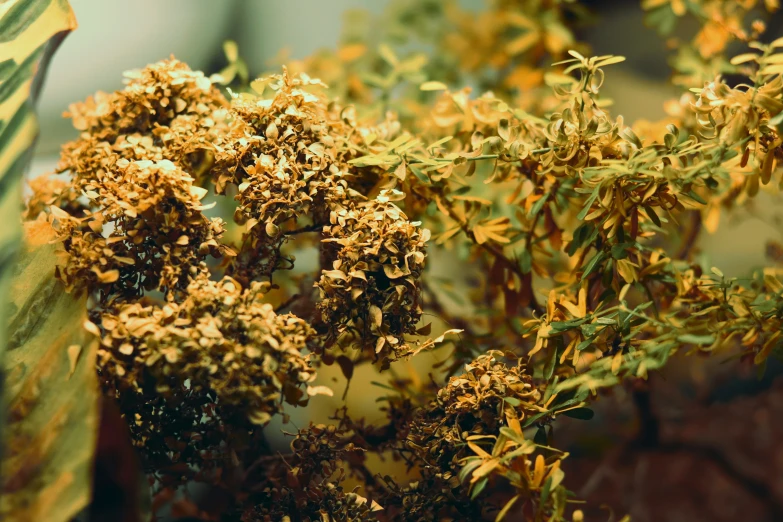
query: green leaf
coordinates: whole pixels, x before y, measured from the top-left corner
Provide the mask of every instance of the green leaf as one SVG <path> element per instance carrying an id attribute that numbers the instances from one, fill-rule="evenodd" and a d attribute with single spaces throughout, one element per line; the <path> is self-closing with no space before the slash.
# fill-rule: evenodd
<path id="1" fill-rule="evenodd" d="M 519 263 L 520 269 L 523 274 L 526 274 L 530 272 L 532 268 L 532 257 L 529 251 L 526 249 L 521 252 L 519 259 Z"/>
<path id="2" fill-rule="evenodd" d="M 473 458 L 466 463 L 460 471 L 458 477 L 460 482 L 464 482 L 471 473 L 482 464 L 482 460 L 479 458 Z"/>
<path id="3" fill-rule="evenodd" d="M 619 134 L 621 138 L 628 142 L 632 144 L 639 149 L 643 149 L 643 144 L 630 127 L 625 127 Z"/>
<path id="4" fill-rule="evenodd" d="M 67 390 L 79 384 L 84 368 L 95 378 L 90 349 L 83 348 L 70 379 L 74 384 L 65 386 L 59 395 L 56 386 L 63 378 L 64 341 L 68 339 L 73 325 L 63 319 L 66 298 L 59 295 L 47 315 L 40 303 L 33 305 L 24 296 L 31 297 L 32 285 L 44 283 L 38 297 L 50 295 L 51 285 L 45 277 L 33 278 L 27 257 L 14 260 L 20 238 L 20 181 L 32 155 L 32 148 L 38 129 L 33 107 L 47 63 L 63 37 L 77 25 L 67 0 L 6 0 L 0 10 L 0 104 L 0 217 L 4 225 L 0 233 L 0 287 L 4 293 L 0 297 L 0 316 L 3 322 L 10 318 L 12 325 L 0 327 L 0 357 L 7 377 L 0 413 L 0 434 L 6 439 L 0 445 L 2 468 L 0 479 L 0 520 L 44 520 L 56 522 L 70 520 L 88 503 L 91 484 L 90 467 L 73 465 L 82 457 L 82 448 L 89 448 L 96 427 L 81 433 L 82 424 L 91 422 L 87 411 L 78 411 L 69 418 L 72 425 L 55 425 L 65 413 L 57 406 L 74 398 Z M 12 417 L 6 424 L 6 407 L 19 414 L 20 399 L 33 399 L 32 394 L 37 396 L 29 405 L 29 413 L 20 420 Z M 56 316 L 64 328 L 58 337 L 42 340 Z M 11 284 L 12 270 L 16 270 L 10 308 L 5 295 Z M 72 429 L 82 436 L 81 447 L 70 435 Z M 50 404 L 41 407 L 44 398 L 51 397 Z M 75 310 L 84 311 L 84 303 Z M 81 405 L 87 408 L 89 399 Z"/>
<path id="5" fill-rule="evenodd" d="M 471 500 L 475 500 L 483 491 L 486 487 L 488 482 L 488 478 L 482 478 L 474 485 L 471 492 L 471 497 L 470 495 Z"/>
<path id="6" fill-rule="evenodd" d="M 708 204 L 707 203 L 702 197 L 695 192 L 695 191 L 691 190 L 684 195 L 686 195 L 692 199 L 704 205 Z"/>
<path id="7" fill-rule="evenodd" d="M 672 33 L 677 24 L 678 18 L 669 5 L 663 5 L 653 10 L 645 17 L 645 21 L 651 26 L 657 29 L 661 35 L 666 36 Z"/>
<path id="8" fill-rule="evenodd" d="M 647 205 L 643 205 L 643 208 L 648 217 L 652 220 L 655 225 L 662 228 L 662 223 L 659 217 L 655 211 L 651 206 Z"/>
<path id="9" fill-rule="evenodd" d="M 552 483 L 551 477 L 546 480 L 544 484 L 541 492 L 540 503 L 541 505 L 545 505 L 549 497 L 550 492 Z"/>
<path id="10" fill-rule="evenodd" d="M 594 411 L 588 408 L 577 408 L 561 412 L 563 413 L 561 414 L 571 418 L 582 420 L 591 420 L 594 416 Z"/>
<path id="11" fill-rule="evenodd" d="M 540 412 L 527 418 L 523 424 L 522 425 L 523 429 L 533 424 L 541 418 L 549 414 L 549 410 L 545 412 Z"/>
<path id="12" fill-rule="evenodd" d="M 554 331 L 566 331 L 581 325 L 588 321 L 590 317 L 585 317 L 583 318 L 573 319 L 566 321 L 557 321 L 550 323 L 550 325 Z"/>
<path id="13" fill-rule="evenodd" d="M 3 431 L 5 453 L 3 463 L 2 490 L 4 499 L 0 509 L 0 520 L 40 520 L 63 522 L 70 520 L 89 504 L 91 497 L 93 460 L 97 436 L 99 391 L 95 367 L 97 342 L 83 327 L 86 316 L 86 296 L 78 298 L 66 293 L 63 285 L 54 279 L 55 254 L 54 233 L 45 220 L 25 223 L 26 248 L 17 263 L 17 271 L 11 283 L 11 311 L 8 332 L 7 352 L 3 362 L 4 372 L 8 377 L 2 403 L 9 413 L 7 426 Z"/>
<path id="14" fill-rule="evenodd" d="M 592 204 L 597 198 L 599 194 L 599 190 L 595 189 L 592 193 L 586 202 L 585 205 L 577 216 L 577 220 L 582 221 L 586 216 L 590 210 Z"/>
<path id="15" fill-rule="evenodd" d="M 559 350 L 551 349 L 547 359 L 545 365 L 543 372 L 543 377 L 547 382 L 551 379 L 555 369 Z"/>
<path id="16" fill-rule="evenodd" d="M 541 446 L 545 446 L 548 445 L 548 439 L 545 425 L 544 426 L 539 427 L 534 436 L 534 443 Z"/>
<path id="17" fill-rule="evenodd" d="M 683 343 L 686 343 L 700 345 L 710 345 L 715 342 L 715 335 L 702 335 L 688 334 L 684 334 L 677 337 L 677 340 Z"/>
<path id="18" fill-rule="evenodd" d="M 534 218 L 541 210 L 548 199 L 548 193 L 534 203 L 528 216 L 528 220 Z"/>
<path id="19" fill-rule="evenodd" d="M 415 166 L 409 165 L 409 170 L 416 176 L 419 181 L 426 185 L 430 185 L 431 183 L 430 178 L 417 167 Z"/>
<path id="20" fill-rule="evenodd" d="M 581 278 L 583 280 L 598 268 L 599 265 L 605 256 L 604 252 L 602 251 L 596 254 L 587 264 Z"/>
<path id="21" fill-rule="evenodd" d="M 592 225 L 588 223 L 583 223 L 574 231 L 572 240 L 569 244 L 566 251 L 569 256 L 573 256 L 580 247 L 584 244 L 590 233 Z"/>

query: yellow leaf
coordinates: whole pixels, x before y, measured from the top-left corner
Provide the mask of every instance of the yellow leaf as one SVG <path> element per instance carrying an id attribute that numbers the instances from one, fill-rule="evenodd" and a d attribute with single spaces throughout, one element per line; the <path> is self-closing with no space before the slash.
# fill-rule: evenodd
<path id="1" fill-rule="evenodd" d="M 730 62 L 733 65 L 738 65 L 753 60 L 757 59 L 759 55 L 752 53 L 745 53 L 736 56 L 731 59 Z"/>
<path id="2" fill-rule="evenodd" d="M 516 495 L 510 499 L 500 511 L 496 517 L 495 522 L 501 522 L 511 509 L 519 498 L 519 495 Z"/>
<path id="3" fill-rule="evenodd" d="M 636 274 L 635 265 L 626 259 L 621 259 L 616 261 L 617 270 L 620 275 L 625 281 L 627 283 L 633 283 L 637 278 Z"/>
<path id="4" fill-rule="evenodd" d="M 377 306 L 371 305 L 369 309 L 373 325 L 378 328 L 382 327 L 383 318 L 383 314 L 381 309 Z"/>
<path id="5" fill-rule="evenodd" d="M 471 483 L 474 483 L 484 477 L 490 474 L 494 469 L 498 467 L 500 463 L 497 459 L 493 458 L 485 462 L 475 470 L 474 470 L 472 474 Z"/>
<path id="6" fill-rule="evenodd" d="M 703 219 L 703 225 L 705 229 L 708 233 L 713 234 L 717 231 L 720 220 L 720 216 L 721 214 L 719 205 L 712 204 L 703 212 L 707 215 Z"/>
<path id="7" fill-rule="evenodd" d="M 323 395 L 331 397 L 334 394 L 331 388 L 321 385 L 316 386 L 312 386 L 308 385 L 307 388 L 307 392 L 308 396 L 312 396 Z"/>
<path id="8" fill-rule="evenodd" d="M 337 52 L 338 57 L 345 62 L 351 62 L 356 60 L 360 58 L 365 55 L 367 50 L 366 45 L 362 44 L 349 44 L 341 47 Z"/>
<path id="9" fill-rule="evenodd" d="M 441 82 L 435 81 L 428 81 L 420 84 L 420 90 L 425 91 L 435 91 L 446 90 L 448 89 L 447 85 Z"/>
<path id="10" fill-rule="evenodd" d="M 468 442 L 467 444 L 471 450 L 472 449 L 478 456 L 488 459 L 492 456 L 484 450 L 479 446 L 476 444 L 472 442 Z"/>
<path id="11" fill-rule="evenodd" d="M 231 63 L 236 62 L 239 56 L 238 51 L 238 47 L 235 41 L 231 40 L 226 40 L 223 45 L 223 49 L 227 60 Z"/>
<path id="12" fill-rule="evenodd" d="M 544 456 L 540 454 L 536 457 L 531 485 L 534 489 L 540 486 L 543 480 L 545 471 L 545 461 Z"/>
<path id="13" fill-rule="evenodd" d="M 612 374 L 617 375 L 621 367 L 623 360 L 623 356 L 622 352 L 618 352 L 618 353 L 614 355 L 611 365 L 611 370 Z"/>
<path id="14" fill-rule="evenodd" d="M 774 274 L 770 273 L 764 273 L 764 279 L 765 283 L 769 290 L 775 293 L 779 294 L 783 293 L 783 284 Z"/>
<path id="15" fill-rule="evenodd" d="M 535 30 L 531 30 L 511 41 L 506 46 L 506 51 L 509 55 L 514 56 L 525 52 L 535 45 L 540 39 L 540 33 Z"/>
<path id="16" fill-rule="evenodd" d="M 519 420 L 514 409 L 510 404 L 506 403 L 504 410 L 505 415 L 508 426 L 516 433 L 522 437 L 524 436 Z"/>

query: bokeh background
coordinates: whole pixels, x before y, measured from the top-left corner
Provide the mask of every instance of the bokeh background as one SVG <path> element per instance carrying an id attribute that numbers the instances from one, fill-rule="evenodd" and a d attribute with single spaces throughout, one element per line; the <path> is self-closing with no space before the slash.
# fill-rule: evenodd
<path id="1" fill-rule="evenodd" d="M 620 388 L 597 404 L 595 419 L 588 423 L 565 419 L 556 426 L 557 445 L 573 452 L 565 467 L 571 489 L 588 501 L 587 520 L 607 520 L 613 511 L 619 518 L 629 512 L 634 522 L 683 521 L 783 521 L 783 413 L 783 385 L 779 367 L 770 367 L 763 379 L 757 379 L 753 371 L 718 361 L 679 357 L 661 373 L 651 376 L 651 393 L 641 394 L 637 390 Z M 53 170 L 61 144 L 77 135 L 62 114 L 71 102 L 83 99 L 97 90 L 111 91 L 122 87 L 122 71 L 137 68 L 172 55 L 207 74 L 219 71 L 225 64 L 221 43 L 235 39 L 252 75 L 269 70 L 270 60 L 285 50 L 291 58 L 302 58 L 320 48 L 336 45 L 347 10 L 359 8 L 382 14 L 386 0 L 134 0 L 130 2 L 103 0 L 71 0 L 79 25 L 55 54 L 39 104 L 41 135 L 29 175 L 34 176 Z M 605 94 L 615 100 L 613 112 L 630 120 L 663 118 L 663 103 L 678 94 L 667 82 L 669 74 L 666 45 L 653 30 L 644 27 L 642 11 L 637 0 L 585 1 L 599 15 L 580 37 L 591 44 L 596 54 L 623 54 L 629 60 L 608 70 Z M 783 228 L 775 202 L 762 196 L 753 205 L 722 221 L 718 234 L 700 239 L 699 249 L 706 263 L 719 265 L 727 275 L 742 276 L 765 263 L 766 242 L 783 240 Z M 370 382 L 384 379 L 367 368 L 355 375 L 348 398 L 349 409 L 372 420 L 381 418 L 376 400 L 383 390 Z M 291 412 L 294 424 L 301 425 L 310 420 L 323 422 L 341 403 L 342 385 L 335 385 L 335 398 L 319 398 L 308 409 Z M 436 352 L 395 370 L 426 379 L 427 368 L 445 355 Z M 340 370 L 322 372 L 324 384 L 333 384 Z M 772 37 L 783 34 L 779 21 L 770 22 Z M 481 8 L 482 0 L 463 1 L 470 8 Z M 374 464 L 379 472 L 390 464 L 379 461 Z M 281 431 L 279 422 L 269 427 L 270 433 Z M 283 436 L 276 442 L 284 448 Z"/>
<path id="2" fill-rule="evenodd" d="M 111 91 L 122 87 L 122 72 L 174 55 L 191 66 L 209 73 L 218 71 L 225 63 L 221 43 L 227 39 L 234 39 L 252 74 L 269 70 L 269 62 L 283 52 L 294 59 L 302 58 L 322 47 L 334 46 L 342 30 L 346 12 L 362 8 L 381 15 L 388 0 L 135 0 L 129 3 L 101 0 L 71 0 L 80 27 L 64 41 L 52 63 L 39 105 L 41 135 L 30 175 L 34 176 L 51 170 L 56 162 L 60 145 L 77 134 L 62 114 L 71 102 L 83 99 L 97 90 Z M 654 120 L 664 116 L 663 103 L 678 93 L 666 81 L 669 75 L 666 46 L 656 32 L 643 26 L 643 12 L 637 0 L 590 0 L 586 2 L 597 15 L 596 22 L 586 28 L 582 38 L 590 43 L 597 54 L 621 54 L 629 58 L 625 63 L 612 67 L 604 92 L 615 101 L 615 112 L 632 122 L 640 118 Z M 743 215 L 733 223 L 726 223 L 732 232 L 731 240 L 706 241 L 707 252 L 719 257 L 725 274 L 738 274 L 750 267 L 764 264 L 764 245 L 767 239 L 778 238 L 783 224 L 772 221 L 763 207 L 756 216 Z M 468 8 L 480 9 L 485 0 L 460 0 Z M 686 22 L 678 29 L 686 33 L 691 29 Z"/>

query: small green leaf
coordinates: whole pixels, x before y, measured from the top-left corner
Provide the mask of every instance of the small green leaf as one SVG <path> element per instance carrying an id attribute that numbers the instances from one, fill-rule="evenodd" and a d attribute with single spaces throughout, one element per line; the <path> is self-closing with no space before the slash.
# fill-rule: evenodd
<path id="1" fill-rule="evenodd" d="M 594 416 L 594 411 L 588 408 L 581 407 L 569 410 L 562 412 L 562 415 L 572 418 L 582 420 L 591 420 Z"/>
<path id="2" fill-rule="evenodd" d="M 558 350 L 551 349 L 548 358 L 546 361 L 543 373 L 543 377 L 547 382 L 551 379 L 555 369 L 558 356 Z"/>
<path id="3" fill-rule="evenodd" d="M 426 185 L 430 185 L 431 183 L 430 178 L 419 169 L 418 167 L 409 165 L 409 170 L 414 173 L 418 180 Z"/>
<path id="4" fill-rule="evenodd" d="M 648 217 L 652 220 L 655 225 L 662 228 L 662 223 L 659 217 L 651 206 L 647 205 L 643 205 L 643 208 Z"/>
<path id="5" fill-rule="evenodd" d="M 548 445 L 548 439 L 545 425 L 538 428 L 534 437 L 534 443 L 541 446 L 545 446 Z"/>
<path id="6" fill-rule="evenodd" d="M 472 489 L 471 494 L 471 500 L 475 500 L 483 491 L 486 487 L 488 482 L 488 478 L 483 478 L 477 482 Z"/>
<path id="7" fill-rule="evenodd" d="M 550 492 L 552 481 L 551 477 L 546 480 L 544 484 L 541 492 L 540 503 L 542 505 L 546 505 Z"/>
<path id="8" fill-rule="evenodd" d="M 704 205 L 708 204 L 707 203 L 702 197 L 695 192 L 695 191 L 692 190 L 685 194 L 692 199 Z"/>
<path id="9" fill-rule="evenodd" d="M 525 444 L 526 441 L 522 435 L 517 433 L 513 430 L 506 426 L 504 426 L 499 429 L 500 434 L 510 440 L 519 444 Z"/>
<path id="10" fill-rule="evenodd" d="M 587 264 L 581 278 L 583 280 L 598 268 L 600 263 L 604 259 L 605 255 L 603 251 L 596 254 Z"/>
<path id="11" fill-rule="evenodd" d="M 534 218 L 541 210 L 548 199 L 548 193 L 541 198 L 536 201 L 533 205 L 529 214 L 528 217 L 530 219 Z"/>
<path id="12" fill-rule="evenodd" d="M 527 274 L 531 271 L 532 267 L 532 257 L 529 251 L 526 249 L 521 252 L 519 259 L 519 263 L 520 269 L 523 274 Z"/>
<path id="13" fill-rule="evenodd" d="M 474 470 L 480 466 L 482 462 L 480 458 L 473 458 L 466 463 L 460 471 L 458 477 L 460 482 L 463 483 L 472 472 Z"/>
<path id="14" fill-rule="evenodd" d="M 611 254 L 613 258 L 617 260 L 624 259 L 628 256 L 628 252 L 631 245 L 627 243 L 623 243 L 612 246 L 611 250 Z"/>
<path id="15" fill-rule="evenodd" d="M 677 337 L 677 340 L 683 343 L 693 344 L 700 345 L 710 345 L 715 342 L 715 335 L 702 335 L 688 334 L 684 334 Z"/>

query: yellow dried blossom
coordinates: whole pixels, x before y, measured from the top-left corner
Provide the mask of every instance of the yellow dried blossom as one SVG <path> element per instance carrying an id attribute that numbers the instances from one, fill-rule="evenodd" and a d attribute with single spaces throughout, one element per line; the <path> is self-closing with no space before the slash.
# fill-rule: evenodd
<path id="1" fill-rule="evenodd" d="M 328 338 L 335 342 L 343 333 L 355 337 L 363 348 L 371 348 L 379 359 L 388 360 L 404 354 L 408 348 L 404 335 L 415 333 L 415 326 L 421 316 L 421 299 L 418 281 L 424 268 L 425 244 L 429 237 L 429 230 L 419 228 L 418 223 L 408 221 L 404 213 L 384 195 L 375 200 L 364 203 L 350 204 L 341 209 L 332 211 L 329 226 L 323 227 L 324 241 L 333 253 L 331 269 L 324 270 L 316 285 L 320 290 L 321 300 L 318 304 L 322 322 L 328 330 Z"/>
<path id="2" fill-rule="evenodd" d="M 224 230 L 221 218 L 209 219 L 203 215 L 202 199 L 207 191 L 193 184 L 194 180 L 172 162 L 165 160 L 154 162 L 148 160 L 132 161 L 120 159 L 112 170 L 84 187 L 86 196 L 95 211 L 86 211 L 84 217 L 75 217 L 55 208 L 54 216 L 65 249 L 57 275 L 70 288 L 80 289 L 106 285 L 115 292 L 125 295 L 134 295 L 144 290 L 160 289 L 164 292 L 187 286 L 187 275 L 209 254 L 220 256 L 226 249 L 217 242 Z"/>
<path id="3" fill-rule="evenodd" d="M 210 163 L 216 147 L 224 133 L 223 127 L 226 123 L 228 102 L 210 80 L 201 71 L 191 71 L 187 65 L 172 58 L 151 65 L 142 70 L 126 72 L 127 85 L 123 90 L 112 93 L 99 93 L 82 103 L 72 104 L 66 114 L 73 120 L 74 127 L 82 132 L 78 139 L 64 146 L 58 168 L 59 172 L 70 171 L 75 177 L 75 185 L 80 188 L 106 172 L 121 158 L 132 160 L 171 160 L 193 175 Z"/>
<path id="4" fill-rule="evenodd" d="M 71 212 L 78 215 L 82 210 L 82 205 L 76 202 L 76 197 L 72 195 L 72 188 L 70 183 L 66 180 L 49 175 L 42 175 L 29 180 L 28 185 L 32 192 L 26 202 L 25 208 L 22 217 L 23 220 L 35 220 L 40 214 L 48 212 L 51 206 L 61 204 L 61 201 L 71 201 L 74 203 L 66 208 Z"/>
<path id="5" fill-rule="evenodd" d="M 189 389 L 195 392 L 214 394 L 219 404 L 237 407 L 245 411 L 253 422 L 264 424 L 278 411 L 283 400 L 293 404 L 307 402 L 306 386 L 316 377 L 308 356 L 304 353 L 314 332 L 304 320 L 290 314 L 277 315 L 271 304 L 262 302 L 267 285 L 256 282 L 244 290 L 230 277 L 219 282 L 209 281 L 205 275 L 199 275 L 187 288 L 187 296 L 182 303 L 169 302 L 162 306 L 137 303 L 123 304 L 101 315 L 102 343 L 98 361 L 103 373 L 114 377 L 117 390 L 127 386 L 142 392 L 152 381 L 156 393 L 164 395 L 175 394 L 189 380 Z"/>
<path id="6" fill-rule="evenodd" d="M 542 395 L 533 382 L 532 376 L 520 360 L 516 366 L 510 367 L 500 361 L 502 352 L 492 351 L 480 356 L 465 366 L 463 375 L 451 377 L 446 385 L 439 390 L 436 398 L 415 416 L 407 443 L 415 448 L 420 458 L 437 473 L 449 472 L 455 476 L 461 467 L 460 459 L 467 455 L 464 444 L 471 436 L 496 434 L 501 426 L 507 426 L 539 412 Z"/>
<path id="7" fill-rule="evenodd" d="M 287 74 L 256 81 L 255 86 L 262 95 L 267 85 L 274 93 L 271 99 L 261 98 L 248 93 L 232 99 L 231 110 L 234 120 L 231 133 L 232 145 L 218 155 L 212 174 L 218 192 L 223 192 L 227 184 L 237 184 L 238 193 L 236 198 L 239 203 L 234 215 L 234 221 L 247 227 L 241 250 L 230 270 L 231 274 L 243 280 L 266 278 L 283 263 L 279 250 L 284 240 L 283 228 L 287 222 L 295 223 L 300 217 L 309 216 L 316 224 L 324 222 L 332 203 L 347 198 L 348 187 L 343 178 L 345 170 L 342 148 L 337 145 L 350 134 L 347 124 L 331 113 L 325 98 L 307 91 L 309 87 L 323 85 L 306 77 L 293 77 Z"/>

